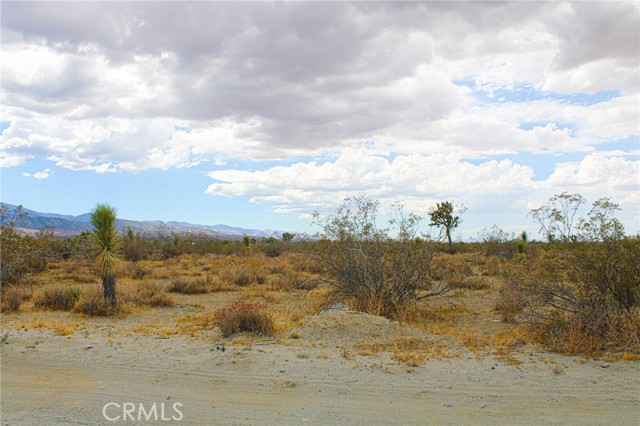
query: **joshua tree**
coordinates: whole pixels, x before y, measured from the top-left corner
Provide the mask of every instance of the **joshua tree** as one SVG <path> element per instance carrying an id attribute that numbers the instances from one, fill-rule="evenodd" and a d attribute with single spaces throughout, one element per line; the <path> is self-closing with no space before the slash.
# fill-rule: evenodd
<path id="1" fill-rule="evenodd" d="M 106 204 L 99 203 L 91 212 L 91 223 L 93 227 L 92 234 L 98 248 L 98 252 L 96 260 L 104 291 L 104 299 L 105 303 L 113 307 L 117 306 L 116 287 L 116 277 L 115 264 L 117 260 L 117 256 L 120 246 L 120 240 L 114 225 L 116 220 L 116 209 Z"/>
<path id="2" fill-rule="evenodd" d="M 429 225 L 440 227 L 441 231 L 445 233 L 449 246 L 450 253 L 454 253 L 452 242 L 452 230 L 459 226 L 462 221 L 460 216 L 467 210 L 464 206 L 455 207 L 451 202 L 447 201 L 438 204 L 428 212 L 431 220 Z"/>
<path id="3" fill-rule="evenodd" d="M 243 236 L 243 241 L 245 248 L 245 254 L 250 254 L 251 248 L 250 249 L 251 242 L 251 238 L 249 235 L 245 234 Z"/>

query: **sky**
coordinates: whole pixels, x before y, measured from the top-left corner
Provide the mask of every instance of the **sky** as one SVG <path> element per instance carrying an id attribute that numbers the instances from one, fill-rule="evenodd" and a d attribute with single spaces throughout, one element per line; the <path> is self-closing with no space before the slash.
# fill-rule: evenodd
<path id="1" fill-rule="evenodd" d="M 363 195 L 380 202 L 382 213 L 395 201 L 424 218 L 436 203 L 447 200 L 467 208 L 457 238 L 476 239 L 481 231 L 494 225 L 508 232 L 537 234 L 537 228 L 527 213 L 561 192 L 582 194 L 590 203 L 605 196 L 621 206 L 619 217 L 630 235 L 640 228 L 640 5 L 636 2 L 156 2 L 1 2 L 1 14 L 0 199 L 38 211 L 77 215 L 86 213 L 100 201 L 116 206 L 119 217 L 136 220 L 172 220 L 313 233 L 312 213 L 330 214 L 348 197 Z"/>

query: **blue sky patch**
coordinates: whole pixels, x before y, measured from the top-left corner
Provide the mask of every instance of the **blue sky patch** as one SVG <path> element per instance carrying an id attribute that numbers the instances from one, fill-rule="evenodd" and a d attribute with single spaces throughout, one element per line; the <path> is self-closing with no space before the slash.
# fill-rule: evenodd
<path id="1" fill-rule="evenodd" d="M 0 134 L 2 134 L 11 124 L 11 122 L 9 121 L 0 121 Z"/>
<path id="2" fill-rule="evenodd" d="M 464 79 L 456 79 L 452 82 L 459 86 L 464 86 L 470 88 L 474 97 L 483 104 L 504 103 L 514 102 L 514 103 L 544 100 L 564 102 L 572 104 L 586 106 L 609 101 L 620 96 L 619 90 L 606 90 L 593 93 L 583 93 L 585 92 L 566 94 L 536 90 L 531 83 L 519 83 L 506 87 L 501 87 L 489 89 L 484 86 L 478 86 L 474 79 L 466 78 Z"/>

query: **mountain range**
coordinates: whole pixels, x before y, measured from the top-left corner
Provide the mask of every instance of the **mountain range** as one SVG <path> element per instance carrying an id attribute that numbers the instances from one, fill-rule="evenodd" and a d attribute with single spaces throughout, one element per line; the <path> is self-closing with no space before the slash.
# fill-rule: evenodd
<path id="1" fill-rule="evenodd" d="M 249 229 L 220 224 L 216 225 L 207 225 L 193 224 L 186 222 L 171 221 L 167 222 L 156 220 L 138 221 L 123 219 L 116 219 L 116 229 L 123 230 L 130 228 L 135 232 L 151 235 L 174 233 L 181 234 L 204 234 L 223 239 L 240 239 L 245 235 L 258 238 L 271 237 L 281 238 L 282 231 Z M 76 216 L 51 213 L 43 213 L 28 209 L 23 207 L 23 212 L 27 214 L 15 224 L 17 230 L 26 233 L 33 233 L 38 231 L 49 230 L 53 231 L 56 236 L 73 236 L 92 229 L 90 221 L 90 212 Z M 0 203 L 5 212 L 2 216 L 0 223 L 5 224 L 13 217 L 18 206 L 5 203 Z"/>

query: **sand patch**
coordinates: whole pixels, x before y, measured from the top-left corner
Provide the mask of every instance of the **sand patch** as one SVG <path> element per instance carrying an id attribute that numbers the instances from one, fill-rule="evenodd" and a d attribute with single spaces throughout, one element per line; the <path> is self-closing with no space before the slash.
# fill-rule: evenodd
<path id="1" fill-rule="evenodd" d="M 420 336 L 424 333 L 419 329 L 392 321 L 386 318 L 355 311 L 333 311 L 309 317 L 307 323 L 298 333 L 307 340 L 321 341 L 332 344 L 339 344 L 348 342 L 352 344 L 366 342 L 370 343 L 387 342 L 405 336 Z"/>

